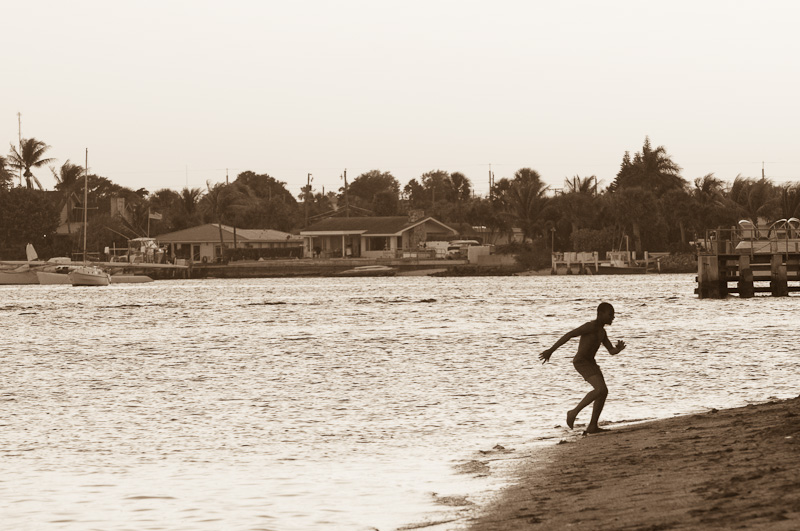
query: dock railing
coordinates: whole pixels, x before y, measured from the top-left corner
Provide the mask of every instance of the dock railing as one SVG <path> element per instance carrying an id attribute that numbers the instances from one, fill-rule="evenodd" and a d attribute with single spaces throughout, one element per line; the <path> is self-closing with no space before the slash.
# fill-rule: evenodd
<path id="1" fill-rule="evenodd" d="M 702 298 L 724 298 L 736 292 L 741 298 L 753 297 L 756 293 L 769 293 L 774 296 L 787 296 L 791 292 L 800 292 L 800 234 L 791 227 L 774 228 L 774 224 L 769 230 L 745 227 L 707 230 L 704 238 L 696 241 L 698 256 L 697 294 Z"/>

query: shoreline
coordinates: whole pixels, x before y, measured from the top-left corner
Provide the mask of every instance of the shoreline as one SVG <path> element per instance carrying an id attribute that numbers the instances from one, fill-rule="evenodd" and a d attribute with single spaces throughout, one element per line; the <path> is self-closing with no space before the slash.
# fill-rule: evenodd
<path id="1" fill-rule="evenodd" d="M 641 529 L 656 530 L 679 529 L 797 529 L 800 525 L 800 425 L 800 397 L 741 407 L 643 422 L 616 428 L 602 434 L 571 437 L 557 444 L 538 448 L 516 468 L 514 483 L 450 528 L 483 531 L 554 529 Z"/>

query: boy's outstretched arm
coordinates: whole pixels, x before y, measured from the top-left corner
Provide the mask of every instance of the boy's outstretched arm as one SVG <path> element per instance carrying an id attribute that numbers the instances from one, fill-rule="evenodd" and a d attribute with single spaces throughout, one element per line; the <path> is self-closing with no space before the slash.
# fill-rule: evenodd
<path id="1" fill-rule="evenodd" d="M 539 359 L 543 360 L 543 364 L 549 360 L 555 350 L 556 350 L 561 346 L 574 337 L 578 337 L 592 330 L 592 322 L 589 322 L 567 333 L 563 336 L 550 348 L 539 354 Z"/>
<path id="2" fill-rule="evenodd" d="M 603 340 L 603 344 L 608 351 L 611 355 L 615 355 L 619 353 L 624 350 L 626 346 L 625 342 L 621 340 L 617 341 L 616 346 L 612 346 L 612 345 L 606 334 Z"/>

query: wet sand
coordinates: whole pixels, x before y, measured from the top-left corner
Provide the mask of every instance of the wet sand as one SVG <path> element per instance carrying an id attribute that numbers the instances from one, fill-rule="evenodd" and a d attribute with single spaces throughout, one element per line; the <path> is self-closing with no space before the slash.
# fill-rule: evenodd
<path id="1" fill-rule="evenodd" d="M 799 398 L 618 427 L 609 432 L 570 439 L 551 447 L 544 447 L 521 465 L 517 483 L 468 520 L 471 531 L 580 529 L 649 530 L 696 529 L 762 529 L 779 530 L 800 529 L 800 402 Z"/>

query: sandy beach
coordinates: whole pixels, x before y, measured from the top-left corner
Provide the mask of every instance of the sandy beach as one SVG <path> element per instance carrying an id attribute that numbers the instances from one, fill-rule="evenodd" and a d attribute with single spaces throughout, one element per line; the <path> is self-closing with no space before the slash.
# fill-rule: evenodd
<path id="1" fill-rule="evenodd" d="M 470 531 L 558 529 L 670 530 L 675 529 L 762 529 L 779 530 L 800 529 L 800 402 L 798 398 L 617 427 L 609 432 L 566 440 L 554 446 L 543 448 L 519 467 L 517 483 L 504 491 L 471 519 Z"/>

